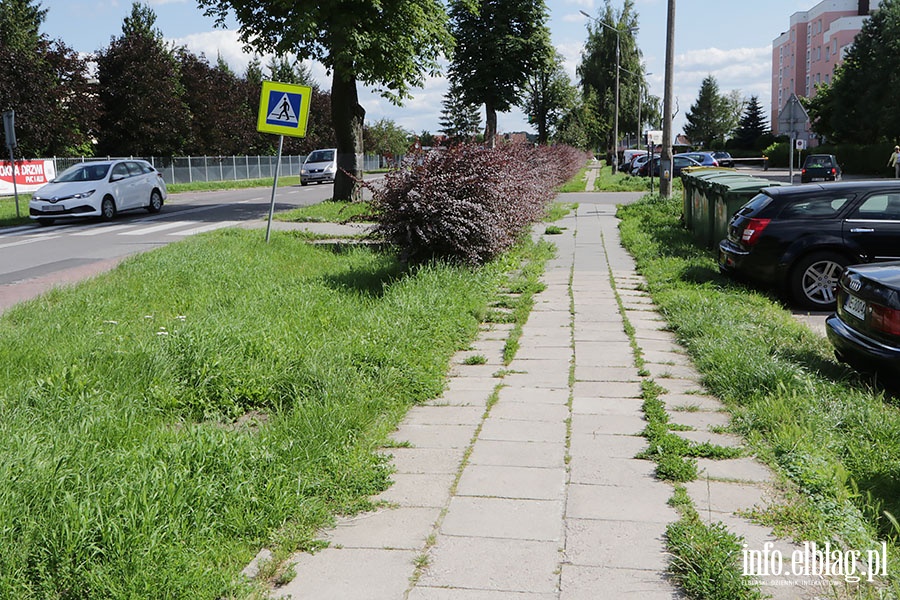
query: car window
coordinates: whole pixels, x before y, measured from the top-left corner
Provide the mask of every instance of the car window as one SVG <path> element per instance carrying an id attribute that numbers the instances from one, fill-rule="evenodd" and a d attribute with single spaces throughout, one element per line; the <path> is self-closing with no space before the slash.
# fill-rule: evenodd
<path id="1" fill-rule="evenodd" d="M 113 177 L 128 177 L 129 173 L 127 167 L 125 163 L 118 163 L 113 167 L 112 174 Z"/>
<path id="2" fill-rule="evenodd" d="M 84 164 L 73 167 L 63 172 L 55 181 L 60 182 L 89 181 L 96 181 L 104 179 L 109 169 L 109 165 L 105 164 L 96 165 L 88 164 Z"/>
<path id="3" fill-rule="evenodd" d="M 755 196 L 739 210 L 739 215 L 745 215 L 756 214 L 771 203 L 772 198 L 766 194 L 760 193 Z"/>
<path id="4" fill-rule="evenodd" d="M 851 199 L 848 197 L 818 196 L 799 198 L 787 203 L 782 210 L 779 216 L 781 218 L 824 218 L 835 217 L 847 203 Z"/>
<path id="5" fill-rule="evenodd" d="M 141 167 L 139 163 L 131 162 L 126 163 L 129 173 L 134 176 L 143 174 L 145 171 Z"/>
<path id="6" fill-rule="evenodd" d="M 866 199 L 849 218 L 853 219 L 880 220 L 895 220 L 900 221 L 900 194 L 876 194 Z"/>
<path id="7" fill-rule="evenodd" d="M 320 151 L 315 151 L 310 154 L 306 161 L 310 163 L 323 162 L 329 162 L 334 160 L 334 152 L 331 150 L 318 150 Z"/>
<path id="8" fill-rule="evenodd" d="M 828 156 L 811 156 L 806 159 L 804 167 L 809 168 L 829 168 L 833 166 L 831 158 Z"/>

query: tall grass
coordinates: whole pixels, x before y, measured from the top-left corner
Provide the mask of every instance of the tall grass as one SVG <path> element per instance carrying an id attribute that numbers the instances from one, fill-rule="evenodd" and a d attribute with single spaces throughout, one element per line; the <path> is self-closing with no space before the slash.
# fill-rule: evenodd
<path id="1" fill-rule="evenodd" d="M 710 390 L 724 400 L 734 415 L 733 422 L 760 457 L 779 467 L 816 511 L 776 509 L 776 514 L 802 520 L 778 525 L 792 527 L 797 538 L 817 541 L 836 540 L 863 551 L 874 539 L 898 539 L 889 515 L 900 515 L 900 408 L 864 378 L 835 362 L 828 342 L 794 320 L 777 300 L 734 283 L 719 275 L 713 254 L 694 245 L 688 233 L 679 226 L 680 198 L 665 201 L 653 196 L 620 210 L 622 240 L 634 255 L 657 304 L 690 353 Z"/>
<path id="2" fill-rule="evenodd" d="M 7 312 L 0 320 L 0 598 L 224 598 L 247 594 L 235 575 L 262 546 L 291 549 L 310 545 L 314 531 L 336 511 L 350 511 L 366 505 L 365 497 L 386 487 L 390 474 L 375 449 L 409 406 L 440 393 L 450 354 L 466 346 L 512 258 L 477 271 L 434 263 L 407 270 L 392 257 L 363 248 L 343 250 L 309 246 L 284 233 L 265 246 L 253 232 L 229 230 L 197 237 L 124 262 L 119 269 L 78 287 L 58 290 Z"/>

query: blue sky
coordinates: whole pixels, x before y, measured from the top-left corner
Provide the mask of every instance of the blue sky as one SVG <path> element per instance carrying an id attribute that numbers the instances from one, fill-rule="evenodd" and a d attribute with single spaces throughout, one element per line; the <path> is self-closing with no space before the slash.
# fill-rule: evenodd
<path id="1" fill-rule="evenodd" d="M 813 7 L 818 0 L 786 0 L 720 1 L 678 0 L 676 4 L 675 65 L 674 87 L 678 111 L 674 120 L 676 133 L 682 129 L 685 114 L 694 102 L 702 80 L 709 74 L 715 76 L 723 93 L 737 89 L 746 97 L 756 94 L 767 113 L 769 109 L 771 68 L 771 41 L 788 28 L 791 13 Z M 48 12 L 42 31 L 51 37 L 61 39 L 77 51 L 89 53 L 108 46 L 111 38 L 120 35 L 123 20 L 131 11 L 131 0 L 40 0 Z M 231 23 L 228 30 L 216 29 L 212 18 L 204 16 L 193 0 L 149 0 L 157 16 L 157 25 L 167 40 L 186 46 L 195 53 L 204 53 L 213 62 L 219 53 L 238 72 L 243 72 L 250 58 L 242 52 L 236 37 L 236 23 Z M 414 98 L 397 107 L 380 97 L 361 89 L 361 102 L 367 113 L 367 122 L 387 117 L 412 132 L 438 132 L 441 106 L 448 82 L 442 77 L 428 79 L 424 88 L 413 90 Z M 548 0 L 552 41 L 565 58 L 570 77 L 576 82 L 575 71 L 586 36 L 586 18 L 579 11 L 595 15 L 603 5 L 603 0 Z M 634 0 L 639 19 L 638 44 L 643 54 L 651 93 L 661 97 L 663 92 L 667 0 Z M 499 130 L 504 131 L 532 131 L 519 110 L 498 115 Z M 310 65 L 321 87 L 330 88 L 330 81 L 321 65 Z M 613 7 L 620 8 L 623 0 L 613 0 Z"/>

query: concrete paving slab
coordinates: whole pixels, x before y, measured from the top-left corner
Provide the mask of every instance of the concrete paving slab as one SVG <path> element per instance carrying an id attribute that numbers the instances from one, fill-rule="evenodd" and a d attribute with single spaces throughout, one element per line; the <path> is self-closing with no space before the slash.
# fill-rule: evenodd
<path id="1" fill-rule="evenodd" d="M 458 484 L 456 492 L 458 496 L 477 496 L 503 498 L 545 500 L 559 500 L 565 496 L 565 470 L 558 468 L 542 468 L 511 466 L 477 465 L 470 464 L 464 470 Z"/>
<path id="2" fill-rule="evenodd" d="M 546 468 L 564 468 L 566 449 L 564 442 L 529 442 L 482 440 L 476 443 L 469 458 L 469 465 L 513 466 Z"/>
<path id="3" fill-rule="evenodd" d="M 456 473 L 395 473 L 390 476 L 393 483 L 389 489 L 373 497 L 375 501 L 383 501 L 395 504 L 402 507 L 444 507 L 447 503 L 450 493 L 450 488 L 456 477 Z"/>
<path id="4" fill-rule="evenodd" d="M 486 399 L 500 381 L 492 375 L 491 376 L 478 378 L 474 377 L 450 377 L 447 381 L 447 388 L 444 394 L 445 396 L 449 393 L 454 393 L 460 391 L 475 391 L 484 393 Z"/>
<path id="5" fill-rule="evenodd" d="M 678 519 L 677 512 L 666 504 L 672 494 L 672 487 L 662 482 L 653 481 L 641 485 L 617 486 L 569 484 L 566 513 L 567 519 L 593 519 L 668 524 Z"/>
<path id="6" fill-rule="evenodd" d="M 484 424 L 479 436 L 479 440 L 490 440 L 534 442 L 559 442 L 565 440 L 566 428 L 564 423 L 514 421 L 499 419 L 488 419 Z"/>
<path id="7" fill-rule="evenodd" d="M 444 587 L 519 592 L 544 593 L 551 594 L 557 592 L 559 576 L 557 572 L 560 559 L 558 542 L 441 536 L 430 552 L 430 563 L 419 579 L 418 585 L 425 587 Z"/>
<path id="8" fill-rule="evenodd" d="M 621 398 L 640 398 L 642 392 L 640 383 L 634 382 L 582 382 L 576 381 L 573 387 L 573 397 Z"/>
<path id="9" fill-rule="evenodd" d="M 565 557 L 567 564 L 664 572 L 669 564 L 669 556 L 665 548 L 665 526 L 659 523 L 648 523 L 624 521 L 567 519 Z"/>
<path id="10" fill-rule="evenodd" d="M 558 595 L 554 593 L 535 593 L 500 591 L 477 589 L 441 588 L 418 586 L 411 590 L 407 600 L 558 600 Z"/>
<path id="11" fill-rule="evenodd" d="M 593 365 L 577 364 L 575 370 L 575 379 L 578 381 L 596 381 L 607 382 L 611 381 L 624 382 L 638 382 L 642 379 L 637 373 L 637 369 L 633 365 L 633 359 L 631 366 L 614 367 L 594 366 Z"/>
<path id="12" fill-rule="evenodd" d="M 457 389 L 455 385 L 453 390 L 447 390 L 440 396 L 425 402 L 423 406 L 475 406 L 484 408 L 493 387 L 485 389 Z M 491 380 L 493 381 L 496 386 L 496 380 Z"/>
<path id="13" fill-rule="evenodd" d="M 668 365 L 692 366 L 692 362 L 690 358 L 684 354 L 680 352 L 656 350 L 650 350 L 642 348 L 642 353 L 643 359 L 647 362 Z"/>
<path id="14" fill-rule="evenodd" d="M 765 489 L 758 485 L 721 482 L 707 479 L 698 480 L 684 484 L 687 491 L 702 519 L 715 521 L 721 519 L 720 513 L 732 514 L 738 511 L 750 510 L 756 506 L 763 508 L 768 504 L 768 495 Z"/>
<path id="15" fill-rule="evenodd" d="M 392 435 L 392 439 L 398 442 L 409 442 L 414 448 L 465 448 L 471 443 L 476 430 L 475 424 L 463 425 L 426 425 L 402 423 Z"/>
<path id="16" fill-rule="evenodd" d="M 725 407 L 720 400 L 714 397 L 703 394 L 689 394 L 667 393 L 660 396 L 660 398 L 664 403 L 668 412 L 672 415 L 679 412 L 689 412 L 694 410 L 701 411 L 716 412 L 721 410 Z"/>
<path id="17" fill-rule="evenodd" d="M 634 569 L 618 569 L 606 567 L 563 565 L 562 570 L 560 600 L 598 600 L 597 590 L 603 590 L 603 598 L 619 599 L 636 598 L 643 600 L 680 600 L 685 597 L 674 588 L 673 583 L 663 573 Z"/>
<path id="18" fill-rule="evenodd" d="M 642 404 L 642 400 L 638 398 L 620 398 L 584 397 L 574 397 L 572 403 L 572 414 L 577 415 L 630 415 L 643 416 Z"/>
<path id="19" fill-rule="evenodd" d="M 666 393 L 676 394 L 701 395 L 708 395 L 707 391 L 702 385 L 697 378 L 689 378 L 673 377 L 663 378 L 655 377 L 656 383 L 666 390 Z"/>
<path id="20" fill-rule="evenodd" d="M 768 483 L 773 482 L 775 478 L 774 474 L 769 467 L 749 457 L 725 460 L 697 459 L 701 479 L 709 478 L 727 481 L 750 483 Z"/>
<path id="21" fill-rule="evenodd" d="M 409 584 L 408 580 L 414 571 L 413 561 L 417 553 L 407 550 L 361 549 L 339 549 L 327 548 L 315 554 L 298 554 L 294 559 L 295 579 L 272 592 L 272 598 L 290 598 L 294 600 L 345 600 L 349 598 L 356 600 L 383 600 L 391 598 L 402 598 Z"/>
<path id="22" fill-rule="evenodd" d="M 562 536 L 563 501 L 529 500 L 499 498 L 455 496 L 451 501 L 440 531 L 441 535 L 454 536 L 497 538 L 561 542 Z"/>
<path id="23" fill-rule="evenodd" d="M 572 434 L 597 435 L 624 435 L 629 436 L 638 435 L 643 431 L 647 424 L 646 420 L 639 414 L 624 415 L 620 414 L 591 415 L 582 414 L 573 418 L 571 428 Z"/>
<path id="24" fill-rule="evenodd" d="M 590 485 L 627 486 L 638 484 L 647 484 L 656 482 L 655 475 L 656 462 L 633 458 L 617 458 L 604 456 L 572 454 L 570 461 L 570 483 L 576 483 Z"/>
<path id="25" fill-rule="evenodd" d="M 383 453 L 391 456 L 391 462 L 397 473 L 457 473 L 465 452 L 465 448 L 448 449 L 444 448 L 439 449 L 421 448 L 392 448 L 380 450 Z"/>
<path id="26" fill-rule="evenodd" d="M 694 367 L 686 365 L 674 365 L 645 362 L 644 367 L 651 375 L 659 381 L 661 385 L 665 386 L 665 381 L 669 379 L 690 379 L 697 381 L 701 381 L 701 375 Z"/>
<path id="27" fill-rule="evenodd" d="M 495 373 L 502 367 L 502 362 L 498 361 L 494 364 L 477 364 L 473 365 L 461 364 L 452 364 L 447 374 L 452 378 L 462 378 L 485 379 L 493 378 Z"/>
<path id="28" fill-rule="evenodd" d="M 523 387 L 510 384 L 504 379 L 504 386 L 498 391 L 498 398 L 500 402 L 510 401 L 537 404 L 546 404 L 567 405 L 569 396 L 569 390 L 567 385 L 554 388 L 539 388 Z"/>
<path id="29" fill-rule="evenodd" d="M 675 424 L 689 426 L 699 431 L 708 431 L 714 427 L 726 427 L 730 424 L 731 420 L 730 414 L 723 412 L 697 411 L 692 412 L 678 411 L 669 412 L 669 422 Z"/>
<path id="30" fill-rule="evenodd" d="M 647 440 L 642 437 L 573 434 L 571 437 L 570 448 L 571 455 L 587 456 L 592 454 L 614 458 L 633 458 L 639 453 L 647 448 Z"/>
<path id="31" fill-rule="evenodd" d="M 743 441 L 741 437 L 733 434 L 726 434 L 714 433 L 707 431 L 673 431 L 673 433 L 683 438 L 698 444 L 707 443 L 720 446 L 734 448 L 739 448 L 743 446 Z"/>
<path id="32" fill-rule="evenodd" d="M 686 352 L 675 340 L 674 334 L 665 337 L 670 339 L 647 338 L 638 340 L 638 344 L 644 352 L 648 352 L 652 351 L 665 352 L 672 352 L 679 353 L 686 356 Z"/>
<path id="33" fill-rule="evenodd" d="M 498 402 L 491 408 L 490 415 L 491 419 L 502 419 L 522 421 L 564 422 L 569 416 L 569 411 L 567 406 L 560 404 L 552 404 L 521 402 L 503 400 Z"/>
<path id="34" fill-rule="evenodd" d="M 325 531 L 323 537 L 331 543 L 332 547 L 351 548 L 374 548 L 418 550 L 424 547 L 427 539 L 432 533 L 436 522 L 442 510 L 437 507 L 403 507 L 401 508 L 387 508 L 348 517 L 340 517 L 335 527 Z"/>
<path id="35" fill-rule="evenodd" d="M 408 411 L 404 421 L 404 425 L 414 426 L 423 425 L 477 425 L 483 418 L 485 411 L 485 407 L 475 406 L 414 406 Z"/>
<path id="36" fill-rule="evenodd" d="M 542 371 L 534 369 L 528 370 L 518 366 L 521 362 L 514 362 L 508 368 L 512 371 L 504 376 L 502 380 L 512 386 L 520 387 L 543 388 L 553 388 L 557 389 L 566 387 L 568 383 L 568 370 L 564 371 Z M 518 372 L 523 369 L 526 372 Z"/>

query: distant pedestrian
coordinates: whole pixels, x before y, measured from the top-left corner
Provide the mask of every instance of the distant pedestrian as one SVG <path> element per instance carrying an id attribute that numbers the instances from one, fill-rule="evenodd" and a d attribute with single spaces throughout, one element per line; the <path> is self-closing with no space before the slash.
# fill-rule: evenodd
<path id="1" fill-rule="evenodd" d="M 888 164 L 889 167 L 893 167 L 895 172 L 895 178 L 900 178 L 900 146 L 895 146 L 894 151 L 891 155 Z"/>

